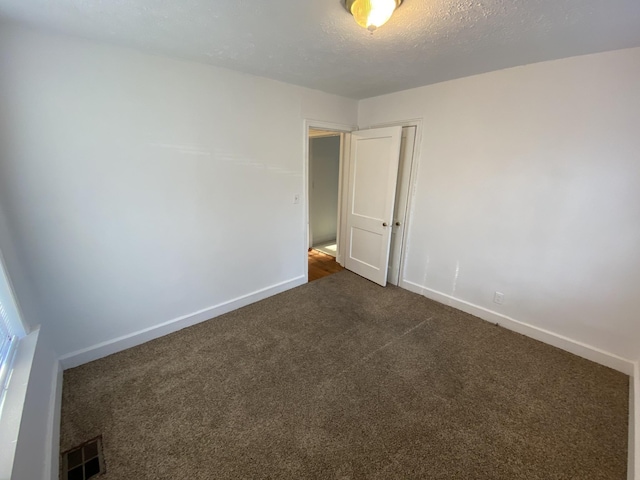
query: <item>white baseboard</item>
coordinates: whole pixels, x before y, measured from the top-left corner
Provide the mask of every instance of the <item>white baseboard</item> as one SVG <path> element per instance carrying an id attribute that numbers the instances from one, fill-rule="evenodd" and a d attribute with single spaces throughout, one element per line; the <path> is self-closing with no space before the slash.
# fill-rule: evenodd
<path id="1" fill-rule="evenodd" d="M 634 369 L 634 374 L 630 380 L 629 426 L 629 440 L 628 447 L 629 451 L 628 474 L 628 480 L 640 480 L 640 362 L 635 362 Z"/>
<path id="2" fill-rule="evenodd" d="M 634 375 L 634 362 L 611 353 L 555 333 L 514 319 L 499 313 L 414 283 L 403 279 L 400 283 L 401 287 L 424 296 L 438 302 L 455 308 L 518 333 L 556 347 L 592 361 L 629 375 Z"/>
<path id="3" fill-rule="evenodd" d="M 60 431 L 61 419 L 62 389 L 63 383 L 63 370 L 60 362 L 56 362 L 55 369 L 57 370 L 53 380 L 50 402 L 50 418 L 48 427 L 47 438 L 48 446 L 46 450 L 47 454 L 45 461 L 45 471 L 43 477 L 44 479 L 59 480 Z"/>
<path id="4" fill-rule="evenodd" d="M 174 332 L 221 315 L 306 283 L 306 276 L 300 276 L 293 279 L 276 284 L 216 305 L 133 333 L 64 355 L 60 359 L 63 368 L 68 369 L 102 358 Z"/>

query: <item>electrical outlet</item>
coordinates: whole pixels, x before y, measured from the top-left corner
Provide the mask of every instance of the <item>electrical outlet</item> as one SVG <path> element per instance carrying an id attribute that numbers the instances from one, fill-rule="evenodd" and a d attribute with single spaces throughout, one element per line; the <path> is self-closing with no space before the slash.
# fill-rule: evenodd
<path id="1" fill-rule="evenodd" d="M 298 193 L 294 194 L 293 203 L 295 204 L 299 204 L 300 202 L 300 194 L 296 194 Z"/>
<path id="2" fill-rule="evenodd" d="M 504 294 L 496 291 L 494 294 L 494 303 L 502 305 L 504 302 Z"/>

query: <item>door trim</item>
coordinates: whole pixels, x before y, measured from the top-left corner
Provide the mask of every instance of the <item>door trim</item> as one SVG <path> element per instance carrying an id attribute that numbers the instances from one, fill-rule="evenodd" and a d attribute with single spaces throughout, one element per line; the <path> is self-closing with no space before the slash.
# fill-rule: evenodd
<path id="1" fill-rule="evenodd" d="M 343 124 L 310 119 L 304 119 L 303 124 L 304 128 L 303 133 L 303 184 L 302 195 L 304 244 L 306 246 L 301 250 L 304 254 L 303 261 L 303 271 L 305 276 L 305 280 L 308 281 L 308 253 L 307 253 L 309 242 L 309 214 L 310 198 L 309 183 L 310 179 L 309 170 L 309 128 L 336 132 L 340 133 L 341 141 L 341 145 L 339 167 L 339 186 L 337 240 L 338 249 L 336 261 L 344 267 L 343 250 L 344 242 L 346 214 L 346 201 L 343 201 L 344 197 L 344 190 L 347 184 L 348 169 L 346 173 L 344 168 L 348 168 L 348 161 L 345 160 L 345 151 L 348 155 L 350 144 L 350 133 L 359 129 L 356 125 Z"/>
<path id="2" fill-rule="evenodd" d="M 413 213 L 414 203 L 413 201 L 415 194 L 417 173 L 421 157 L 421 152 L 423 132 L 423 118 L 412 119 L 374 124 L 360 127 L 360 129 L 380 128 L 397 126 L 404 127 L 415 126 L 416 130 L 414 152 L 411 162 L 407 207 L 403 222 L 405 226 L 405 233 L 401 245 L 399 273 L 399 279 L 398 286 L 403 285 L 405 266 L 406 252 Z"/>

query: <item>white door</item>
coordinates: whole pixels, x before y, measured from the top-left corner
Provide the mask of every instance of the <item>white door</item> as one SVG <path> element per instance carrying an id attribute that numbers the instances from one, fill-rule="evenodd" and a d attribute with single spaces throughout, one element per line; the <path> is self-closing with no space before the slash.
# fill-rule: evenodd
<path id="1" fill-rule="evenodd" d="M 383 286 L 386 285 L 388 268 L 391 236 L 402 130 L 401 126 L 358 131 L 352 133 L 351 140 L 348 194 L 347 224 L 345 268 Z"/>
<path id="2" fill-rule="evenodd" d="M 415 145 L 416 126 L 402 127 L 402 138 L 399 161 L 398 174 L 391 240 L 389 269 L 388 276 L 388 282 L 394 285 L 398 285 L 400 274 L 400 267 L 402 255 L 403 241 L 405 233 L 406 215 L 408 204 L 410 179 Z"/>

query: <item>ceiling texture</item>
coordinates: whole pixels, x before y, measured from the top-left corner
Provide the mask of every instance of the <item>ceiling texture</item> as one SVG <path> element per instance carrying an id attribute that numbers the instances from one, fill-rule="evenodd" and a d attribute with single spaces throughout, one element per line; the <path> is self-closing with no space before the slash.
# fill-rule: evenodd
<path id="1" fill-rule="evenodd" d="M 193 60 L 357 99 L 364 98 L 504 68 L 583 54 L 640 46 L 640 0 L 405 0 L 388 23 L 372 34 L 357 25 L 339 0 L 0 0 L 0 20 L 133 48 L 146 52 Z"/>

